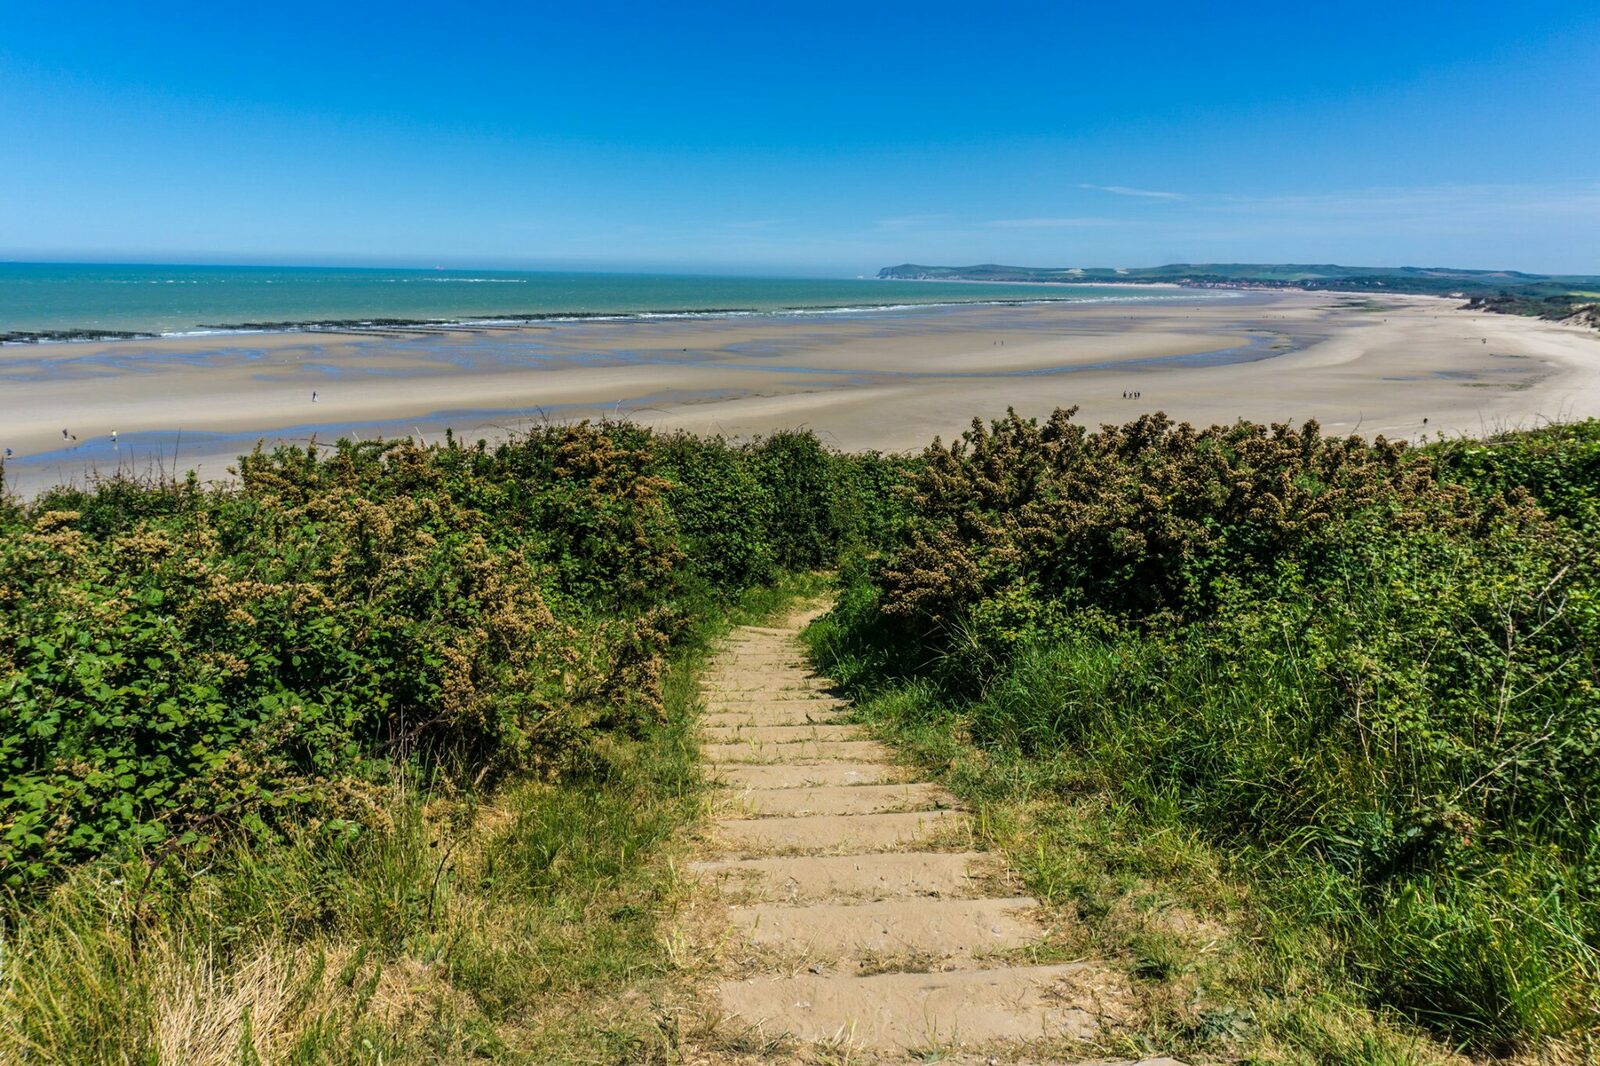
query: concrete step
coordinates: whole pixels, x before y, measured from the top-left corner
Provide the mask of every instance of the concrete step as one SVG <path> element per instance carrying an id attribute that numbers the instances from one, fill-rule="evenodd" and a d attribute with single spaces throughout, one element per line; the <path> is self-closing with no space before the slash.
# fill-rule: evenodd
<path id="1" fill-rule="evenodd" d="M 707 701 L 707 710 L 721 712 L 735 712 L 786 711 L 794 709 L 796 704 L 807 704 L 839 710 L 847 709 L 850 705 L 846 700 L 826 694 L 813 694 L 811 698 L 804 700 L 785 699 L 776 701 L 760 699 L 720 699 L 713 701 Z"/>
<path id="2" fill-rule="evenodd" d="M 788 725 L 704 725 L 701 734 L 709 741 L 724 743 L 780 744 L 805 741 L 835 741 L 863 739 L 868 735 L 861 726 L 852 724 L 826 723 L 809 723 Z"/>
<path id="3" fill-rule="evenodd" d="M 815 815 L 854 815 L 923 810 L 955 806 L 955 799 L 942 789 L 930 783 L 845 786 L 817 786 L 776 789 L 747 789 L 729 792 L 718 797 L 720 812 L 725 816 L 761 817 Z"/>
<path id="4" fill-rule="evenodd" d="M 786 956 L 815 959 L 860 961 L 875 956 L 913 955 L 935 959 L 968 958 L 1024 947 L 1038 938 L 1037 902 L 1029 897 L 989 899 L 927 899 L 803 905 L 762 904 L 730 908 L 730 921 L 750 947 L 781 949 Z"/>
<path id="5" fill-rule="evenodd" d="M 845 717 L 844 709 L 802 701 L 793 701 L 789 706 L 793 709 L 779 708 L 749 711 L 733 710 L 708 711 L 700 716 L 701 724 L 707 726 L 789 725 L 824 724 L 834 724 Z"/>
<path id="6" fill-rule="evenodd" d="M 826 689 L 818 687 L 794 686 L 761 686 L 745 688 L 702 687 L 700 694 L 703 702 L 708 706 L 719 706 L 725 703 L 734 702 L 748 703 L 753 702 L 775 703 L 797 701 L 828 700 L 832 698 Z"/>
<path id="7" fill-rule="evenodd" d="M 828 691 L 824 686 L 804 677 L 785 678 L 766 674 L 761 681 L 744 683 L 734 682 L 715 683 L 714 679 L 708 679 L 701 687 L 702 694 L 709 699 L 716 698 L 751 700 L 775 696 L 780 699 L 825 697 Z"/>
<path id="8" fill-rule="evenodd" d="M 749 763 L 727 763 L 707 768 L 711 776 L 726 787 L 744 789 L 777 789 L 811 786 L 842 785 L 870 785 L 905 781 L 912 774 L 909 769 L 882 762 L 837 760 L 819 761 L 795 761 L 771 764 Z"/>
<path id="9" fill-rule="evenodd" d="M 707 699 L 750 700 L 778 700 L 831 697 L 829 684 L 822 679 L 797 676 L 793 678 L 765 675 L 753 679 L 746 673 L 739 677 L 719 678 L 714 675 L 703 679 L 699 689 Z"/>
<path id="10" fill-rule="evenodd" d="M 715 838 L 731 851 L 748 854 L 805 853 L 829 854 L 878 850 L 911 849 L 958 832 L 970 825 L 967 813 L 948 810 L 918 812 L 831 816 L 780 817 L 747 819 L 719 819 L 714 822 Z"/>
<path id="11" fill-rule="evenodd" d="M 690 868 L 695 874 L 715 879 L 720 890 L 731 897 L 759 901 L 799 903 L 852 900 L 926 898 L 970 898 L 982 893 L 986 878 L 998 875 L 1004 863 L 992 854 L 965 852 L 899 852 L 725 860 L 694 863 Z"/>
<path id="12" fill-rule="evenodd" d="M 802 655 L 796 653 L 755 649 L 735 649 L 711 664 L 702 676 L 706 677 L 743 675 L 755 679 L 750 672 L 755 670 L 770 671 L 777 674 L 812 677 L 818 676 L 812 664 Z"/>
<path id="13" fill-rule="evenodd" d="M 805 652 L 790 642 L 775 642 L 759 640 L 744 640 L 728 642 L 713 665 L 722 665 L 748 657 L 783 658 L 799 663 L 805 663 Z"/>
<path id="14" fill-rule="evenodd" d="M 866 740 L 809 740 L 793 743 L 771 743 L 751 742 L 729 743 L 709 743 L 702 746 L 703 761 L 715 764 L 745 763 L 768 764 L 783 762 L 838 760 L 859 762 L 868 761 L 890 761 L 891 753 L 878 742 Z"/>
<path id="15" fill-rule="evenodd" d="M 1041 1039 L 1092 1038 L 1096 1028 L 1091 1004 L 1076 1002 L 1070 987 L 1088 963 L 932 973 L 895 973 L 861 977 L 842 975 L 803 975 L 795 977 L 760 977 L 722 984 L 718 994 L 724 1011 L 758 1030 L 766 1039 L 787 1035 L 806 1042 L 828 1041 L 851 1047 L 886 1051 L 945 1048 Z"/>

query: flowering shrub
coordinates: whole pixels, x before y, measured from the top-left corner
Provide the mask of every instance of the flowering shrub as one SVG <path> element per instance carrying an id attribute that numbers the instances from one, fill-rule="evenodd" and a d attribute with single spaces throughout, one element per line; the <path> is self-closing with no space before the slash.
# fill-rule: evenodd
<path id="1" fill-rule="evenodd" d="M 1230 848 L 1254 848 L 1269 871 L 1305 862 L 1336 877 L 1343 902 L 1317 917 L 1340 921 L 1352 968 L 1379 998 L 1490 1047 L 1528 1035 L 1581 1032 L 1600 1023 L 1600 526 L 1600 422 L 1428 447 L 1324 436 L 1318 426 L 1179 426 L 1159 415 L 1090 432 L 1062 410 L 1042 424 L 1011 416 L 929 449 L 914 477 L 904 531 L 874 567 L 856 571 L 823 641 L 838 672 L 934 680 L 973 741 L 1039 759 L 1071 758 L 1148 809 L 1166 811 Z"/>

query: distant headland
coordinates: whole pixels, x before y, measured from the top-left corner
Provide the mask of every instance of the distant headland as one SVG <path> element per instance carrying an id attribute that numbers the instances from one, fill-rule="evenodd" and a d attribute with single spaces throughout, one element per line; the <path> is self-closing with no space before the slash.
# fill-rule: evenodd
<path id="1" fill-rule="evenodd" d="M 1507 270 L 1481 270 L 1435 267 L 1357 267 L 1340 265 L 1204 263 L 1125 268 L 1086 267 L 1038 268 L 988 264 L 960 267 L 903 264 L 880 269 L 879 279 L 954 281 L 1123 284 L 1163 283 L 1206 288 L 1263 288 L 1429 295 L 1467 300 L 1467 308 L 1530 316 L 1600 328 L 1600 276 L 1538 274 Z"/>

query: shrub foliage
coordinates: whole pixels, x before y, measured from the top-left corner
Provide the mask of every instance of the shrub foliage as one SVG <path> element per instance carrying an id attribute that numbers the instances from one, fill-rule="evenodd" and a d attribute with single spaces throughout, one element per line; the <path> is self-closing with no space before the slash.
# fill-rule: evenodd
<path id="1" fill-rule="evenodd" d="M 1594 507 L 1600 493 L 1600 422 L 1428 447 L 1323 435 L 1319 428 L 1241 424 L 1197 430 L 1156 415 L 1090 432 L 1062 410 L 1043 424 L 1010 416 L 925 452 L 900 537 L 872 567 L 857 570 L 838 610 L 837 664 L 881 675 L 935 679 L 976 742 L 1049 758 L 1068 757 L 1151 812 L 1172 812 L 1267 872 L 1312 871 L 1327 880 L 1309 920 L 1329 921 L 1347 948 L 1345 963 L 1377 1001 L 1488 1048 L 1600 1025 L 1600 558 Z"/>
<path id="2" fill-rule="evenodd" d="M 21 893 L 54 880 L 68 865 L 108 852 L 204 845 L 225 826 L 268 835 L 285 817 L 354 833 L 372 813 L 371 796 L 402 762 L 473 783 L 509 770 L 558 773 L 581 757 L 588 737 L 658 713 L 660 654 L 706 597 L 726 597 L 788 568 L 816 568 L 886 519 L 881 484 L 894 473 L 888 460 L 830 453 L 810 434 L 781 434 L 751 443 L 661 435 L 625 423 L 544 428 L 495 447 L 374 442 L 260 451 L 242 458 L 234 488 L 108 480 L 88 490 L 57 489 L 28 504 L 0 503 L 0 882 Z"/>
<path id="3" fill-rule="evenodd" d="M 226 833 L 241 847 L 284 834 L 357 843 L 386 817 L 380 797 L 396 779 L 469 788 L 509 773 L 557 776 L 590 766 L 597 745 L 659 716 L 662 654 L 709 605 L 789 572 L 842 564 L 842 598 L 818 643 L 847 684 L 913 679 L 975 744 L 1058 761 L 1152 820 L 1175 822 L 1225 847 L 1278 904 L 1327 930 L 1340 967 L 1380 1006 L 1490 1051 L 1600 1029 L 1600 422 L 1425 446 L 1324 435 L 1316 424 L 1193 428 L 1156 415 L 1092 432 L 1063 410 L 1042 423 L 1009 416 L 910 459 L 836 454 L 803 432 L 738 443 L 612 424 L 547 427 L 501 444 L 345 443 L 249 454 L 233 487 L 112 480 L 0 506 L 0 882 L 24 901 L 85 860 L 206 848 Z"/>

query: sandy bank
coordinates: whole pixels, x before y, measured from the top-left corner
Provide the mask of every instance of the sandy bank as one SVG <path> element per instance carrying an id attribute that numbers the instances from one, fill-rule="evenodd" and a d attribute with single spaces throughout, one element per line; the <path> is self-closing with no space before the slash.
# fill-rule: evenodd
<path id="1" fill-rule="evenodd" d="M 807 425 L 845 448 L 912 449 L 1011 407 L 1031 416 L 1076 403 L 1089 423 L 1120 421 L 1157 409 L 1192 422 L 1319 419 L 1331 429 L 1401 437 L 1456 433 L 1600 414 L 1600 333 L 1521 318 L 1455 310 L 1451 300 L 1314 293 L 1253 293 L 1158 302 L 957 307 L 832 316 L 586 322 L 380 336 L 326 333 L 184 338 L 0 349 L 0 445 L 14 449 L 7 482 L 24 490 L 121 466 L 142 470 L 179 447 L 177 465 L 213 478 L 254 441 L 442 432 L 447 424 L 469 438 L 512 431 L 534 419 L 624 415 L 661 426 L 743 435 Z"/>

